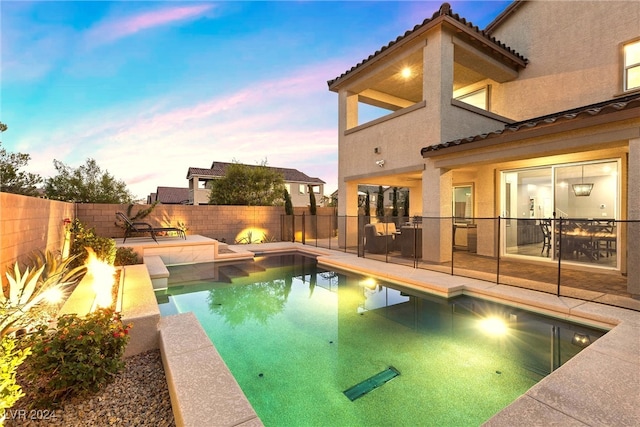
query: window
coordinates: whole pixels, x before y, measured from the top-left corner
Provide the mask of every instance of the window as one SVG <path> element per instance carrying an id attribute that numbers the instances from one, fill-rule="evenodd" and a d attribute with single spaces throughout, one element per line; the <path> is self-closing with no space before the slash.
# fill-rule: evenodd
<path id="1" fill-rule="evenodd" d="M 487 86 L 478 90 L 471 92 L 455 97 L 456 100 L 464 102 L 468 104 L 484 110 L 488 110 L 489 106 L 488 97 L 489 92 Z"/>
<path id="2" fill-rule="evenodd" d="M 640 89 L 640 40 L 636 40 L 636 41 L 626 44 L 623 49 L 624 65 L 623 76 L 624 86 L 624 90 L 628 91 L 636 89 Z"/>
<path id="3" fill-rule="evenodd" d="M 290 184 L 286 183 L 284 184 L 285 186 L 285 188 L 288 193 L 291 194 L 291 188 Z"/>
<path id="4" fill-rule="evenodd" d="M 453 212 L 456 223 L 471 223 L 473 220 L 473 185 L 466 185 L 464 186 L 453 186 Z"/>
<path id="5" fill-rule="evenodd" d="M 301 194 L 305 194 L 306 190 L 306 185 L 304 184 L 299 184 L 299 193 Z"/>

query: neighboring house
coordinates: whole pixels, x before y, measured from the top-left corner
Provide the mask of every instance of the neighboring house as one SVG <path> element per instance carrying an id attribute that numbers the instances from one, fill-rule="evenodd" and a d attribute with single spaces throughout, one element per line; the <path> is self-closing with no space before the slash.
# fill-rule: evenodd
<path id="1" fill-rule="evenodd" d="M 290 195 L 294 207 L 303 207 L 309 205 L 309 187 L 310 185 L 316 197 L 317 204 L 320 204 L 324 194 L 324 186 L 325 182 L 318 178 L 310 177 L 303 173 L 295 169 L 274 167 L 266 166 L 270 169 L 274 170 L 283 175 L 286 188 Z M 207 187 L 207 183 L 212 180 L 221 178 L 225 176 L 226 168 L 233 163 L 220 162 L 214 161 L 209 169 L 189 167 L 187 177 L 189 181 L 189 204 L 199 205 L 202 204 L 208 204 L 210 191 Z M 247 166 L 255 167 L 252 164 Z"/>
<path id="2" fill-rule="evenodd" d="M 189 204 L 189 188 L 169 187 L 157 187 L 156 192 L 149 195 L 147 199 L 147 204 L 151 204 L 155 202 L 162 204 Z"/>
<path id="3" fill-rule="evenodd" d="M 339 97 L 339 215 L 356 215 L 358 208 L 358 185 L 396 186 L 409 188 L 411 215 L 451 218 L 469 223 L 475 218 L 509 217 L 515 221 L 501 221 L 499 231 L 495 221 L 477 221 L 477 253 L 489 256 L 511 257 L 507 247 L 519 245 L 518 228 L 534 225 L 543 218 L 558 217 L 635 220 L 640 218 L 640 2 L 515 1 L 482 31 L 443 5 L 436 13 L 327 84 Z M 640 263 L 626 261 L 640 259 L 640 230 L 637 224 L 622 225 L 616 229 L 616 252 L 611 274 L 628 274 L 628 292 L 640 296 Z M 424 226 L 423 258 L 434 263 L 450 259 L 451 221 L 433 221 Z M 361 105 L 372 106 L 385 113 L 369 121 L 359 120 L 372 109 Z M 594 184 L 582 197 L 576 184 Z M 583 263 L 580 268 L 602 268 Z M 348 243 L 356 238 L 349 233 Z"/>

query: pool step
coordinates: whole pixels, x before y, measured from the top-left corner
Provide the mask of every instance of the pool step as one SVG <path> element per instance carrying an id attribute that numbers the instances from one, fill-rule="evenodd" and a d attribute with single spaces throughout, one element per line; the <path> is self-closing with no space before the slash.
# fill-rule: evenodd
<path id="1" fill-rule="evenodd" d="M 342 392 L 352 401 L 353 401 L 359 398 L 373 390 L 383 385 L 400 374 L 400 372 L 392 366 L 383 371 Z"/>

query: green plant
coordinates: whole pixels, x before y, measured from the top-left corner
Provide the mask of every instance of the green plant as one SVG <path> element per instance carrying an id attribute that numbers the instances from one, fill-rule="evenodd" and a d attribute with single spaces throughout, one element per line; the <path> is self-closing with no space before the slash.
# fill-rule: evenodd
<path id="1" fill-rule="evenodd" d="M 253 234 L 251 230 L 247 232 L 246 236 L 242 237 L 234 242 L 236 243 L 234 244 L 246 244 L 259 243 L 259 241 L 253 241 Z"/>
<path id="2" fill-rule="evenodd" d="M 188 227 L 184 221 L 178 220 L 177 223 L 176 228 L 182 230 L 185 234 L 187 230 L 188 231 L 189 228 Z"/>
<path id="3" fill-rule="evenodd" d="M 116 254 L 116 247 L 115 240 L 106 237 L 96 236 L 94 228 L 86 228 L 83 223 L 76 218 L 72 224 L 71 229 L 73 240 L 70 251 L 72 255 L 76 257 L 72 263 L 73 267 L 84 265 L 86 262 L 88 254 L 85 248 L 88 247 L 92 248 L 96 254 L 97 258 L 114 266 Z"/>
<path id="4" fill-rule="evenodd" d="M 379 186 L 378 191 L 378 193 L 376 201 L 376 215 L 380 221 L 383 219 L 385 214 L 384 209 L 384 190 L 382 186 Z"/>
<path id="5" fill-rule="evenodd" d="M 123 325 L 120 314 L 111 309 L 99 309 L 82 318 L 74 314 L 63 315 L 57 319 L 57 329 L 49 329 L 42 324 L 26 340 L 33 352 L 25 364 L 27 377 L 41 388 L 44 403 L 55 405 L 61 398 L 73 395 L 83 395 L 95 391 L 108 382 L 125 366 L 122 357 L 129 339 L 128 333 L 131 325 Z"/>
<path id="6" fill-rule="evenodd" d="M 13 270 L 9 270 L 6 275 L 8 281 L 6 287 L 0 293 L 0 336 L 2 340 L 0 351 L 0 421 L 7 409 L 12 407 L 18 399 L 24 395 L 16 380 L 16 373 L 17 369 L 31 352 L 30 348 L 16 349 L 16 340 L 9 334 L 18 329 L 45 324 L 49 320 L 50 316 L 46 302 L 51 303 L 54 296 L 60 297 L 65 289 L 76 282 L 82 273 L 83 267 L 71 268 L 72 257 L 62 260 L 60 256 L 49 251 L 45 253 L 39 252 L 32 258 L 33 268 L 28 267 L 22 272 L 17 261 L 14 265 Z"/>
<path id="7" fill-rule="evenodd" d="M 392 217 L 394 217 L 394 218 L 398 216 L 398 188 L 394 186 L 392 193 Z"/>
<path id="8" fill-rule="evenodd" d="M 370 193 L 368 189 L 366 192 L 364 210 L 364 216 L 369 217 L 370 215 Z"/>
<path id="9" fill-rule="evenodd" d="M 59 299 L 66 288 L 76 283 L 85 267 L 71 268 L 72 258 L 62 259 L 48 251 L 44 253 L 37 253 L 33 260 L 33 268 L 27 266 L 23 273 L 17 261 L 12 268 L 6 272 L 7 282 L 6 289 L 0 292 L 0 336 L 4 336 L 13 330 L 23 328 L 27 326 L 45 322 L 49 320 L 44 302 L 53 302 L 55 298 Z"/>
<path id="10" fill-rule="evenodd" d="M 119 247 L 116 251 L 115 261 L 114 265 L 119 266 L 131 265 L 140 264 L 140 261 L 137 253 L 130 247 Z"/>
<path id="11" fill-rule="evenodd" d="M 310 204 L 310 215 L 316 215 L 317 213 L 317 205 L 315 195 L 313 188 L 313 186 L 309 185 L 308 185 Z"/>
<path id="12" fill-rule="evenodd" d="M 403 216 L 407 218 L 409 217 L 409 193 L 407 190 L 404 194 L 403 207 Z"/>
<path id="13" fill-rule="evenodd" d="M 294 213 L 293 207 L 290 195 L 286 188 L 284 190 L 284 199 L 285 215 L 292 216 Z"/>
<path id="14" fill-rule="evenodd" d="M 131 204 L 128 205 L 127 210 L 127 217 L 132 221 L 134 221 L 142 219 L 148 216 L 155 208 L 158 203 L 158 201 L 154 201 L 148 208 L 138 210 L 135 215 L 132 212 L 132 210 L 135 205 Z"/>
<path id="15" fill-rule="evenodd" d="M 262 243 L 270 243 L 277 242 L 278 240 L 275 236 L 269 235 L 268 236 L 265 232 L 262 239 L 261 242 Z"/>
<path id="16" fill-rule="evenodd" d="M 32 351 L 28 348 L 24 349 L 16 349 L 16 339 L 7 336 L 3 336 L 0 347 L 0 425 L 1 425 L 7 409 L 11 408 L 24 394 L 20 386 L 16 380 L 16 372 L 18 368 Z"/>

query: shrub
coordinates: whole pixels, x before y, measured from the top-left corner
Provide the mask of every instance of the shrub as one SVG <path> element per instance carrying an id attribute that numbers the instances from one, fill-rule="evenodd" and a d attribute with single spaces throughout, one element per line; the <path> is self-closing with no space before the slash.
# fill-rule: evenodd
<path id="1" fill-rule="evenodd" d="M 4 290 L 0 294 L 0 336 L 3 336 L 15 330 L 48 322 L 51 309 L 52 299 L 59 297 L 70 287 L 75 285 L 84 271 L 84 267 L 71 268 L 72 258 L 61 260 L 60 256 L 48 251 L 46 253 L 38 252 L 32 259 L 32 266 L 28 266 L 22 272 L 18 262 L 6 272 L 7 282 Z"/>
<path id="2" fill-rule="evenodd" d="M 71 255 L 76 257 L 72 265 L 77 266 L 84 265 L 87 259 L 88 254 L 85 248 L 89 247 L 93 249 L 98 259 L 114 265 L 116 254 L 116 247 L 115 240 L 106 237 L 96 236 L 94 227 L 87 229 L 77 218 L 72 222 L 71 232 L 73 236 L 73 241 L 71 247 Z"/>
<path id="3" fill-rule="evenodd" d="M 30 349 L 16 349 L 16 340 L 5 335 L 2 339 L 0 347 L 0 420 L 2 420 L 5 414 L 7 409 L 11 408 L 24 394 L 20 386 L 16 381 L 16 373 L 17 369 L 24 361 L 30 353 Z"/>
<path id="4" fill-rule="evenodd" d="M 122 358 L 129 338 L 128 333 L 131 326 L 123 324 L 119 313 L 115 313 L 113 309 L 100 309 L 81 318 L 74 314 L 64 315 L 58 318 L 57 329 L 48 329 L 41 325 L 27 340 L 32 349 L 32 355 L 25 364 L 27 378 L 35 382 L 40 388 L 44 403 L 55 406 L 61 398 L 73 395 L 83 395 L 97 390 L 112 379 L 124 366 Z"/>
<path id="5" fill-rule="evenodd" d="M 119 266 L 131 265 L 140 264 L 140 262 L 137 253 L 130 247 L 119 247 L 116 251 L 115 261 L 114 265 Z"/>

